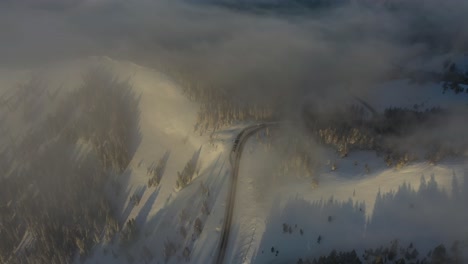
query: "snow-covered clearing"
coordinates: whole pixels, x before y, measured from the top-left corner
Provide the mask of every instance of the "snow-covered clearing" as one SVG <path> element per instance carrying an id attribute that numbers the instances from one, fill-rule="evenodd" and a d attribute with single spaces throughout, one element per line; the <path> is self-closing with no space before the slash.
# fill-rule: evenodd
<path id="1" fill-rule="evenodd" d="M 413 243 L 423 255 L 441 243 L 449 246 L 456 240 L 462 241 L 463 251 L 468 253 L 468 229 L 464 223 L 468 220 L 468 212 L 465 208 L 468 197 L 468 169 L 465 158 L 446 160 L 434 165 L 424 161 L 414 162 L 401 168 L 387 167 L 382 157 L 378 157 L 374 151 L 353 151 L 345 158 L 341 158 L 331 149 L 319 146 L 310 151 L 316 152 L 320 160 L 318 168 L 310 178 L 293 172 L 278 174 L 278 167 L 285 155 L 253 138 L 248 142 L 241 164 L 238 191 L 233 228 L 234 234 L 230 242 L 232 246 L 228 256 L 231 263 L 290 263 L 302 258 L 325 255 L 334 250 L 357 250 L 361 253 L 365 249 L 389 246 L 395 238 L 403 245 L 407 246 Z M 419 108 L 424 109 L 438 106 L 446 108 L 466 105 L 468 97 L 467 93 L 456 95 L 450 91 L 443 95 L 441 84 L 413 84 L 406 80 L 397 80 L 379 85 L 364 97 L 380 112 L 389 107 Z"/>
<path id="2" fill-rule="evenodd" d="M 441 243 L 451 244 L 454 240 L 462 241 L 463 250 L 468 253 L 468 212 L 465 208 L 468 198 L 468 170 L 465 160 L 446 160 L 433 166 L 425 162 L 416 162 L 399 169 L 387 167 L 382 158 L 369 151 L 353 151 L 345 158 L 341 158 L 332 150 L 318 145 L 313 151 L 318 153 L 319 165 L 311 176 L 289 173 L 278 173 L 278 166 L 285 156 L 275 148 L 261 143 L 261 139 L 267 136 L 264 130 L 248 140 L 242 156 L 231 235 L 226 256 L 226 263 L 279 263 L 295 261 L 299 258 L 328 254 L 332 249 L 346 250 L 385 246 L 395 238 L 404 244 L 414 243 L 422 253 Z M 2 143 L 13 140 L 34 127 L 55 104 L 50 98 L 78 87 L 86 70 L 97 66 L 107 68 L 120 79 L 129 79 L 139 100 L 139 140 L 132 160 L 123 175 L 116 175 L 108 187 L 121 227 L 134 218 L 137 228 L 137 238 L 129 245 L 101 242 L 95 247 L 84 263 L 209 263 L 217 251 L 225 210 L 231 170 L 229 157 L 233 139 L 245 125 L 240 125 L 211 134 L 201 134 L 194 129 L 198 108 L 197 104 L 188 100 L 176 84 L 158 71 L 142 67 L 130 62 L 113 60 L 106 57 L 92 57 L 52 65 L 45 68 L 20 71 L 0 70 L 2 108 L 7 109 L 20 95 L 17 84 L 36 76 L 44 84 L 47 96 L 24 93 L 34 105 L 30 105 L 29 113 L 44 113 L 24 119 L 23 112 L 11 110 L 1 112 Z M 364 98 L 380 111 L 389 106 L 429 108 L 433 106 L 466 105 L 468 93 L 455 96 L 450 91 L 443 95 L 440 84 L 411 84 L 406 80 L 397 80 L 379 86 Z M 194 179 L 183 189 L 176 189 L 177 177 L 190 160 L 196 165 Z M 156 187 L 149 187 L 150 174 L 156 167 L 162 175 Z M 30 239 L 27 233 L 21 244 L 27 244 Z M 337 170 L 331 170 L 332 163 Z"/>
<path id="3" fill-rule="evenodd" d="M 231 263 L 290 263 L 302 258 L 327 254 L 334 250 L 359 250 L 388 246 L 392 240 L 397 239 L 404 245 L 414 243 L 422 254 L 442 243 L 450 244 L 457 240 L 464 241 L 464 250 L 468 251 L 468 228 L 464 224 L 468 219 L 468 212 L 464 209 L 468 198 L 468 170 L 462 161 L 445 162 L 435 165 L 424 163 L 412 164 L 401 169 L 387 168 L 382 159 L 369 152 L 352 153 L 346 158 L 341 159 L 332 152 L 325 150 L 317 186 L 311 178 L 299 178 L 289 175 L 275 177 L 270 165 L 277 163 L 280 155 L 267 151 L 261 145 L 252 147 L 253 152 L 245 155 L 241 163 L 238 198 L 235 210 L 234 233 L 230 255 Z M 338 168 L 332 172 L 326 160 L 331 158 L 337 160 Z M 368 164 L 371 172 L 365 173 L 364 162 Z M 255 145 L 259 144 L 252 139 L 249 144 Z M 456 185 L 456 193 L 451 192 Z"/>

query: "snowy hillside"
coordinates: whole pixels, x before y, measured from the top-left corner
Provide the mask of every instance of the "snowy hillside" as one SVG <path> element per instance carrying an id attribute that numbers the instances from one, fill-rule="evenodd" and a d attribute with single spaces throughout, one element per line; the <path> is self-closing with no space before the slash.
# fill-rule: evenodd
<path id="1" fill-rule="evenodd" d="M 226 163 L 226 146 L 224 140 L 228 143 L 231 135 L 227 135 L 219 142 L 210 143 L 208 135 L 200 135 L 194 132 L 193 126 L 196 122 L 197 107 L 186 99 L 176 85 L 157 72 L 127 63 L 108 61 L 109 65 L 120 76 L 128 75 L 137 94 L 140 94 L 140 120 L 141 142 L 128 169 L 121 180 L 122 193 L 115 197 L 117 206 L 120 206 L 121 215 L 120 220 L 124 223 L 134 218 L 138 227 L 139 237 L 138 242 L 131 246 L 128 252 L 117 247 L 103 245 L 95 251 L 96 256 L 89 259 L 90 263 L 94 263 L 95 258 L 106 260 L 110 263 L 126 263 L 127 258 L 133 258 L 138 262 L 145 258 L 157 261 L 166 258 L 173 261 L 180 259 L 184 251 L 189 252 L 189 258 L 209 258 L 213 248 L 216 246 L 217 228 L 223 214 L 222 206 L 224 193 L 220 193 L 229 168 Z M 196 176 L 189 186 L 180 191 L 176 190 L 177 173 L 182 170 L 188 161 L 193 158 L 196 160 Z M 168 155 L 162 173 L 162 179 L 157 187 L 147 187 L 149 169 L 157 164 L 164 155 Z M 194 227 L 196 219 L 202 220 L 201 234 L 196 234 Z M 133 194 L 140 196 L 138 205 L 134 206 L 130 199 Z M 208 210 L 214 213 L 210 216 L 203 214 L 202 208 L 205 202 Z M 199 190 L 204 186 L 210 190 L 210 196 L 206 196 Z M 187 234 L 181 234 L 181 228 L 185 229 Z M 211 240 L 205 241 L 208 236 Z"/>
<path id="2" fill-rule="evenodd" d="M 72 255 L 76 262 L 97 263 L 210 263 L 217 254 L 226 210 L 232 170 L 230 160 L 232 144 L 238 132 L 253 122 L 239 122 L 211 133 L 208 122 L 204 131 L 197 128 L 200 105 L 189 98 L 175 82 L 160 72 L 125 61 L 114 60 L 107 57 L 92 57 L 53 64 L 43 68 L 23 70 L 1 70 L 0 75 L 2 91 L 2 155 L 12 161 L 12 167 L 2 164 L 8 179 L 12 179 L 23 165 L 38 166 L 31 160 L 47 152 L 60 137 L 44 137 L 48 141 L 37 143 L 37 149 L 19 142 L 38 131 L 42 131 L 41 124 L 48 122 L 50 114 L 62 110 L 60 100 L 85 84 L 88 69 L 106 69 L 119 80 L 128 82 L 137 100 L 138 112 L 138 130 L 128 165 L 122 172 L 113 171 L 105 184 L 105 195 L 109 198 L 118 229 L 115 233 L 110 233 L 107 219 L 101 234 L 95 234 L 93 248 L 87 249 L 80 239 L 76 244 L 83 256 Z M 468 230 L 464 224 L 468 219 L 468 213 L 465 209 L 468 195 L 468 170 L 465 156 L 447 158 L 433 164 L 422 159 L 395 166 L 389 165 L 377 152 L 367 150 L 351 151 L 344 156 L 332 148 L 311 141 L 304 126 L 283 122 L 278 126 L 261 130 L 249 139 L 243 149 L 233 216 L 225 263 L 292 263 L 327 255 L 333 250 L 344 251 L 356 250 L 360 257 L 366 249 L 384 247 L 401 247 L 413 254 L 415 248 L 423 256 L 442 243 L 449 247 L 456 241 L 462 257 L 468 250 Z M 387 107 L 428 108 L 439 106 L 446 108 L 466 106 L 468 94 L 443 93 L 441 84 L 415 84 L 405 80 L 395 80 L 378 86 L 362 97 L 380 113 Z M 35 246 L 36 238 L 32 229 L 26 228 L 13 238 L 21 238 L 15 248 L 15 256 L 20 256 Z M 87 157 L 92 160 L 101 153 L 93 150 L 93 141 L 81 136 L 72 148 L 72 156 Z M 19 160 L 16 146 L 23 146 L 25 153 Z M 110 128 L 104 138 L 116 136 Z M 9 208 L 14 201 L 5 203 L 0 205 Z M 85 106 L 97 110 L 95 103 Z M 104 120 L 117 118 L 104 115 Z M 84 115 L 85 109 L 75 115 Z M 38 194 L 47 189 L 38 188 Z M 55 170 L 45 167 L 46 172 Z"/>
<path id="3" fill-rule="evenodd" d="M 402 167 L 386 165 L 383 155 L 373 151 L 351 151 L 344 157 L 331 148 L 315 144 L 308 144 L 307 138 L 301 138 L 301 128 L 295 126 L 296 131 L 273 130 L 270 134 L 260 133 L 249 141 L 241 164 L 238 196 L 234 226 L 235 233 L 228 259 L 232 263 L 299 263 L 326 255 L 333 251 L 356 251 L 361 260 L 376 261 L 380 253 L 370 253 L 363 250 L 394 247 L 404 253 L 394 259 L 404 258 L 411 262 L 413 250 L 417 250 L 419 259 L 434 260 L 431 251 L 442 243 L 447 248 L 456 248 L 459 263 L 468 257 L 468 229 L 464 223 L 468 220 L 468 212 L 465 208 L 468 196 L 468 168 L 466 164 L 466 152 L 463 157 L 445 159 L 435 165 L 425 161 L 414 161 Z M 416 84 L 403 79 L 384 83 L 372 89 L 364 97 L 380 114 L 388 107 L 425 110 L 435 107 L 459 109 L 468 105 L 468 93 L 456 94 L 450 91 L 444 92 L 441 83 Z M 431 127 L 425 134 L 438 133 L 438 137 L 443 137 L 444 129 L 450 130 L 447 139 L 458 133 L 448 128 Z M 463 121 L 459 120 L 451 124 L 460 131 L 465 131 Z M 314 160 L 311 165 L 307 161 L 311 154 Z M 285 149 L 277 146 L 282 144 L 290 147 Z M 415 143 L 407 142 L 408 147 Z"/>
<path id="4" fill-rule="evenodd" d="M 411 264 L 468 263 L 468 124 L 468 21 L 466 0 L 355 0 L 0 0 L 0 264 L 140 264 L 211 263 L 215 264 L 284 263 L 309 264 L 340 263 Z"/>
<path id="5" fill-rule="evenodd" d="M 107 189 L 112 198 L 118 220 L 123 228 L 129 220 L 134 219 L 138 228 L 138 239 L 128 247 L 123 248 L 117 241 L 110 243 L 102 242 L 96 246 L 88 259 L 89 263 L 127 263 L 128 259 L 133 259 L 138 263 L 151 260 L 158 262 L 164 260 L 178 262 L 184 256 L 198 263 L 211 258 L 217 245 L 222 218 L 224 214 L 226 183 L 230 169 L 227 158 L 229 153 L 231 138 L 235 135 L 236 129 L 212 135 L 206 133 L 202 135 L 194 130 L 198 108 L 182 94 L 182 90 L 160 73 L 128 62 L 115 61 L 105 57 L 94 57 L 85 59 L 52 65 L 46 68 L 12 72 L 4 70 L 1 77 L 5 101 L 16 92 L 19 83 L 33 75 L 38 77 L 51 92 L 62 94 L 81 86 L 83 73 L 95 67 L 101 67 L 110 71 L 121 79 L 130 81 L 133 90 L 139 99 L 139 138 L 133 158 L 122 175 L 115 175 Z M 3 126 L 4 135 L 22 138 L 19 132 L 35 128 L 34 121 L 23 124 L 13 123 L 23 119 L 9 114 L 5 106 Z M 188 186 L 182 189 L 176 188 L 178 173 L 183 171 L 185 166 L 193 161 L 194 166 L 194 178 L 188 181 Z M 150 188 L 148 183 L 157 170 L 158 176 Z M 40 111 L 41 116 L 36 116 L 36 120 L 44 119 L 48 111 Z M 53 108 L 51 104 L 42 106 L 49 110 Z M 5 144 L 9 141 L 9 137 L 2 137 Z"/>
<path id="6" fill-rule="evenodd" d="M 321 161 L 317 173 L 309 176 L 293 173 L 278 173 L 278 167 L 270 164 L 280 164 L 284 158 L 282 154 L 266 148 L 252 139 L 249 144 L 252 151 L 246 154 L 242 162 L 240 183 L 234 228 L 236 233 L 229 257 L 230 263 L 295 263 L 299 258 L 306 259 L 329 254 L 333 250 L 357 250 L 360 257 L 365 249 L 390 246 L 390 241 L 396 240 L 405 248 L 412 242 L 423 256 L 439 244 L 444 243 L 450 247 L 455 240 L 463 241 L 461 251 L 468 252 L 468 230 L 463 223 L 468 219 L 468 213 L 464 208 L 467 193 L 468 171 L 462 160 L 445 162 L 435 165 L 430 165 L 424 162 L 412 164 L 401 169 L 388 168 L 381 158 L 370 152 L 361 152 L 351 153 L 347 158 L 341 158 L 331 150 L 320 149 Z M 331 163 L 336 164 L 336 170 L 332 172 Z"/>

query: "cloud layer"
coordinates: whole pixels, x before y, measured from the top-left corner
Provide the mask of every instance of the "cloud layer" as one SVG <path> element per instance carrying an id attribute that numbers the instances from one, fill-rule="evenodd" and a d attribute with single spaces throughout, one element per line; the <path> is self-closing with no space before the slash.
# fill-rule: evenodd
<path id="1" fill-rule="evenodd" d="M 320 9 L 294 9 L 298 12 L 282 12 L 278 10 L 258 10 L 250 12 L 207 3 L 212 1 L 160 1 L 140 0 L 133 1 L 111 0 L 28 1 L 3 1 L 0 13 L 0 55 L 3 66 L 24 66 L 30 64 L 90 55 L 103 55 L 132 60 L 138 63 L 159 67 L 165 70 L 182 72 L 186 78 L 201 85 L 219 88 L 240 100 L 272 100 L 281 102 L 289 107 L 306 98 L 333 99 L 332 102 L 349 91 L 358 95 L 364 93 L 374 82 L 383 78 L 396 66 L 415 58 L 466 48 L 466 35 L 462 27 L 468 22 L 464 10 L 468 10 L 468 3 L 459 0 L 439 1 L 415 1 L 411 2 L 391 1 L 370 4 L 365 1 L 350 1 L 346 3 Z"/>

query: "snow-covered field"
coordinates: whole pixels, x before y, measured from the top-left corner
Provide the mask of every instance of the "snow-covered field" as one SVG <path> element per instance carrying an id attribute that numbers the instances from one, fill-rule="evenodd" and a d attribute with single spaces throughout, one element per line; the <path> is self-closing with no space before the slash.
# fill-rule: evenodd
<path id="1" fill-rule="evenodd" d="M 468 253 L 468 211 L 464 206 L 468 201 L 468 170 L 465 159 L 449 160 L 433 165 L 423 162 L 413 163 L 400 169 L 388 168 L 383 160 L 373 152 L 351 152 L 347 158 L 340 158 L 331 150 L 317 145 L 313 151 L 319 154 L 319 168 L 310 176 L 278 174 L 275 166 L 284 157 L 277 150 L 259 142 L 268 135 L 261 131 L 258 137 L 251 137 L 245 147 L 241 162 L 232 229 L 226 263 L 289 263 L 300 258 L 328 254 L 332 249 L 345 250 L 384 246 L 396 238 L 404 244 L 414 243 L 422 253 L 441 243 L 451 244 L 454 240 L 462 241 L 463 250 Z M 139 100 L 140 116 L 139 124 L 140 140 L 130 165 L 116 180 L 122 189 L 108 188 L 121 225 L 134 218 L 138 229 L 138 239 L 125 249 L 117 243 L 99 243 L 85 263 L 210 263 L 216 252 L 224 216 L 230 172 L 229 156 L 233 139 L 245 124 L 202 136 L 194 129 L 198 109 L 197 104 L 188 100 L 176 84 L 160 72 L 125 61 L 118 61 L 105 57 L 92 57 L 52 65 L 45 68 L 22 71 L 0 70 L 2 99 L 9 98 L 18 83 L 32 75 L 40 76 L 50 93 L 67 91 L 79 87 L 83 71 L 97 65 L 109 69 L 121 79 L 129 79 Z M 383 85 L 368 95 L 367 99 L 378 109 L 387 106 L 413 107 L 415 103 L 427 106 L 466 104 L 468 94 L 440 96 L 441 89 L 439 84 L 420 86 L 410 84 L 405 80 L 398 80 Z M 2 137 L 7 140 L 34 126 L 34 122 L 17 123 L 13 115 L 2 115 Z M 176 188 L 177 177 L 189 160 L 196 160 L 196 173 L 192 183 L 180 190 Z M 156 187 L 148 187 L 148 171 L 164 157 L 165 161 L 161 183 Z M 336 163 L 338 169 L 331 171 L 330 162 Z M 132 198 L 135 194 L 141 198 L 136 204 Z M 402 101 L 401 93 L 407 94 Z M 51 107 L 46 102 L 43 107 Z"/>
<path id="2" fill-rule="evenodd" d="M 232 241 L 230 256 L 231 263 L 290 263 L 302 258 L 325 255 L 334 250 L 359 250 L 388 246 L 392 240 L 397 239 L 404 245 L 415 244 L 421 253 L 428 251 L 441 243 L 451 244 L 456 240 L 465 241 L 463 251 L 468 251 L 468 228 L 464 224 L 468 219 L 468 212 L 464 209 L 468 196 L 468 169 L 462 160 L 445 162 L 435 165 L 430 165 L 424 162 L 409 165 L 401 169 L 387 168 L 382 159 L 370 152 L 355 152 L 342 159 L 328 149 L 322 150 L 322 167 L 315 177 L 319 176 L 318 184 L 311 178 L 288 175 L 276 176 L 270 165 L 277 163 L 281 155 L 266 149 L 252 139 L 249 143 L 253 152 L 246 154 L 241 162 L 240 180 L 234 225 L 235 236 Z M 336 171 L 331 171 L 327 159 L 335 159 L 338 167 Z M 371 172 L 365 173 L 364 163 L 368 164 Z M 287 229 L 283 231 L 283 224 L 288 225 Z M 456 193 L 451 192 L 456 185 Z"/>
<path id="3" fill-rule="evenodd" d="M 405 247 L 413 243 L 423 255 L 442 243 L 449 247 L 456 241 L 461 241 L 461 251 L 465 253 L 465 262 L 468 255 L 468 227 L 464 224 L 468 219 L 468 210 L 464 207 L 468 201 L 468 167 L 465 157 L 447 160 L 437 164 L 430 164 L 426 161 L 414 162 L 402 168 L 388 167 L 382 158 L 372 151 L 353 151 L 346 158 L 342 158 L 330 148 L 315 146 L 312 151 L 319 157 L 319 167 L 312 176 L 290 173 L 279 174 L 274 170 L 284 157 L 281 152 L 267 147 L 258 140 L 252 138 L 247 145 L 241 164 L 234 228 L 236 234 L 231 241 L 232 245 L 229 257 L 230 263 L 291 263 L 303 259 L 329 254 L 333 250 L 357 250 L 360 256 L 364 249 L 387 247 L 395 240 Z M 428 109 L 432 107 L 453 108 L 468 105 L 468 93 L 456 94 L 450 92 L 442 93 L 441 84 L 416 84 L 404 79 L 381 84 L 371 90 L 363 98 L 380 112 L 389 107 L 399 107 L 411 109 Z M 463 123 L 456 123 L 457 128 L 463 127 Z M 332 170 L 332 163 L 338 169 Z"/>

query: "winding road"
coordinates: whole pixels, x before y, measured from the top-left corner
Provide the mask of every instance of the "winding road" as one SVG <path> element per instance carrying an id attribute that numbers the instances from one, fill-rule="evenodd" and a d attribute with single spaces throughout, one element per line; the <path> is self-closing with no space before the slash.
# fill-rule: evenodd
<path id="1" fill-rule="evenodd" d="M 225 214 L 221 237 L 216 257 L 214 259 L 214 264 L 223 264 L 228 246 L 229 237 L 231 229 L 232 218 L 234 209 L 238 175 L 240 160 L 242 155 L 242 151 L 245 143 L 249 137 L 258 131 L 266 128 L 279 125 L 278 121 L 277 122 L 262 123 L 246 127 L 236 136 L 230 155 L 230 163 L 232 167 L 230 190 L 227 199 L 227 208 Z M 371 112 L 374 117 L 379 115 L 377 112 L 369 103 L 357 96 L 353 96 L 355 99 Z"/>
<path id="2" fill-rule="evenodd" d="M 232 168 L 230 190 L 227 199 L 227 208 L 225 214 L 222 232 L 218 250 L 217 254 L 214 260 L 214 264 L 220 264 L 224 263 L 227 248 L 231 229 L 232 218 L 235 204 L 235 200 L 237 183 L 240 160 L 242 155 L 242 151 L 245 143 L 249 137 L 258 131 L 266 128 L 272 126 L 278 125 L 278 123 L 260 123 L 262 124 L 253 125 L 243 129 L 236 137 L 230 155 L 230 161 Z"/>

